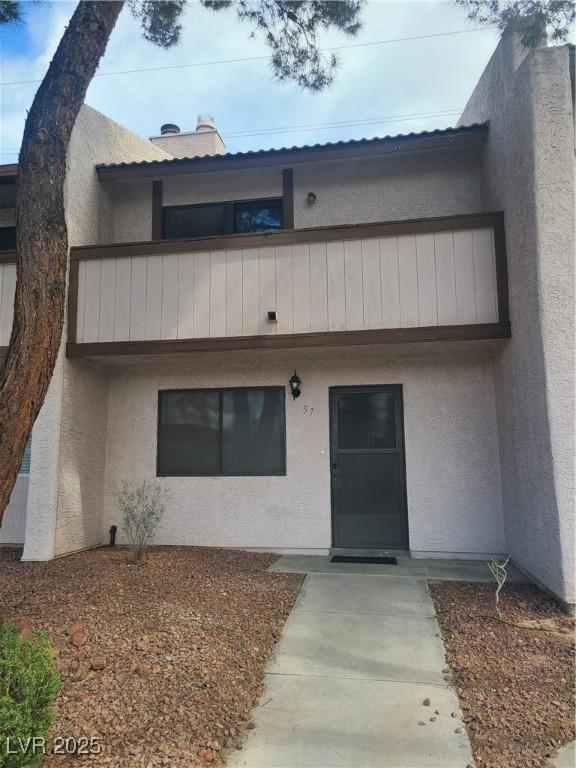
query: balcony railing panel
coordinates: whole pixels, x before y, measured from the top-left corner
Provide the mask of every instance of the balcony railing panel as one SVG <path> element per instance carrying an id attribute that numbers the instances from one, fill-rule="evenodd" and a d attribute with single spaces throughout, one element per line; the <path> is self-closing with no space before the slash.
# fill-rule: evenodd
<path id="1" fill-rule="evenodd" d="M 186 339 L 462 325 L 494 323 L 499 321 L 495 234 L 492 225 L 396 236 L 301 242 L 290 245 L 268 245 L 145 255 L 106 256 L 79 261 L 76 320 L 76 343 Z M 268 311 L 277 311 L 277 323 L 268 321 Z"/>

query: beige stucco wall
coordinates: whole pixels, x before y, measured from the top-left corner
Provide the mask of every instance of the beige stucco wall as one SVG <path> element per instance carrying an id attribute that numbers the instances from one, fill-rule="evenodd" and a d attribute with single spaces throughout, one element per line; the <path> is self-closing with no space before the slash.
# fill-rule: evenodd
<path id="1" fill-rule="evenodd" d="M 422 152 L 410 152 L 402 157 L 388 155 L 378 158 L 305 163 L 294 167 L 294 215 L 297 228 L 473 213 L 484 211 L 481 177 L 480 145 Z M 163 204 L 168 205 L 229 201 L 282 196 L 282 166 L 266 168 L 167 176 L 163 180 Z M 106 182 L 102 184 L 115 209 L 112 219 L 108 217 L 101 230 L 101 242 L 127 242 L 151 239 L 151 181 Z M 306 199 L 310 190 L 317 194 L 316 204 L 309 205 Z"/>
<path id="2" fill-rule="evenodd" d="M 394 383 L 403 385 L 410 542 L 413 552 L 458 552 L 468 555 L 502 552 L 504 545 L 496 417 L 494 400 L 492 347 L 474 341 L 468 345 L 344 348 L 330 350 L 204 353 L 172 360 L 165 357 L 111 369 L 107 444 L 104 531 L 113 523 L 121 526 L 112 491 L 123 480 L 155 480 L 158 389 L 171 388 L 264 385 L 285 385 L 295 367 L 302 380 L 302 395 L 296 402 L 286 393 L 287 475 L 283 477 L 164 478 L 160 481 L 173 495 L 157 543 L 265 548 L 279 550 L 326 550 L 331 546 L 328 402 L 328 387 L 337 385 Z"/>
<path id="3" fill-rule="evenodd" d="M 506 33 L 461 117 L 462 123 L 490 119 L 490 131 L 483 174 L 488 206 L 505 210 L 512 328 L 512 341 L 503 347 L 496 364 L 496 395 L 499 421 L 507 549 L 520 566 L 567 602 L 576 602 L 574 508 L 574 416 L 575 412 L 574 301 L 575 218 L 574 117 L 570 85 L 567 47 L 540 48 L 526 55 L 511 32 Z"/>
<path id="4" fill-rule="evenodd" d="M 184 158 L 209 155 L 222 154 L 227 150 L 219 133 L 216 129 L 209 129 L 203 128 L 192 131 L 184 131 L 177 134 L 168 134 L 150 137 L 151 142 L 156 146 L 175 157 Z"/>
<path id="5" fill-rule="evenodd" d="M 102 481 L 105 453 L 100 431 L 105 430 L 106 406 L 106 391 L 98 373 L 89 373 L 79 364 L 66 360 L 63 343 L 45 401 L 35 424 L 27 505 L 24 560 L 44 560 L 60 554 L 100 543 L 102 499 Z M 110 200 L 98 181 L 95 164 L 103 162 L 162 159 L 165 153 L 88 106 L 83 106 L 73 131 L 69 149 L 65 194 L 66 216 L 70 246 L 99 242 L 100 226 L 106 226 L 106 212 L 110 210 Z"/>

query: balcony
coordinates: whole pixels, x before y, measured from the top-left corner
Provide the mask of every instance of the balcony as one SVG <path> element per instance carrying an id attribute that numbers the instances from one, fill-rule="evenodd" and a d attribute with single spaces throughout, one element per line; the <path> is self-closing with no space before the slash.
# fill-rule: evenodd
<path id="1" fill-rule="evenodd" d="M 79 247 L 71 250 L 67 355 L 71 357 L 182 352 L 199 350 L 318 346 L 454 339 L 504 338 L 510 336 L 503 215 L 498 213 L 325 228 L 286 230 L 278 233 Z M 14 290 L 9 272 L 7 293 Z M 276 322 L 269 320 L 269 312 L 276 312 Z M 1 319 L 6 294 L 2 292 Z"/>

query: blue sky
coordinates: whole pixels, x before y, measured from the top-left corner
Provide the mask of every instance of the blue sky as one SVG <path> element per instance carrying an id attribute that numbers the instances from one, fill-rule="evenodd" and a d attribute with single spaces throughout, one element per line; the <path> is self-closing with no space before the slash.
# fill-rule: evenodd
<path id="1" fill-rule="evenodd" d="M 410 0 L 370 0 L 363 12 L 364 28 L 354 40 L 332 32 L 322 37 L 322 47 L 362 44 L 339 52 L 341 64 L 334 86 L 319 94 L 304 93 L 294 84 L 274 82 L 267 60 L 203 65 L 207 62 L 267 55 L 265 43 L 250 36 L 250 27 L 239 24 L 232 12 L 211 13 L 192 0 L 185 13 L 183 38 L 178 46 L 166 52 L 145 41 L 127 8 L 122 13 L 96 77 L 88 90 L 87 103 L 143 136 L 155 135 L 163 122 L 176 122 L 184 130 L 194 129 L 197 113 L 212 113 L 230 151 L 287 146 L 446 127 L 454 124 L 499 39 L 495 29 L 475 31 L 462 9 L 449 2 Z M 19 83 L 0 86 L 0 162 L 15 162 L 26 114 L 38 84 L 20 82 L 42 78 L 75 5 L 68 2 L 24 3 L 25 22 L 1 32 L 0 83 Z M 162 66 L 182 68 L 112 75 L 105 73 Z M 181 67 L 190 63 L 204 66 Z"/>

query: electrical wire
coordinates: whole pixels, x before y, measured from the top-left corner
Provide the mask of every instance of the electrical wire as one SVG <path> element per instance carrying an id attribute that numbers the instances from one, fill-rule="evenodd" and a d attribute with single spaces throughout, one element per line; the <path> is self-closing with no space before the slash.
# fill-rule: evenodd
<path id="1" fill-rule="evenodd" d="M 188 64 L 166 65 L 155 67 L 138 68 L 96 73 L 94 77 L 101 77 L 182 69 L 249 62 L 270 60 L 270 56 L 247 57 L 216 60 L 204 62 L 193 62 Z M 484 31 L 491 27 L 482 27 L 463 30 L 451 31 L 399 38 L 392 38 L 384 40 L 363 42 L 363 43 L 350 44 L 322 49 L 322 51 L 330 52 L 404 42 L 465 34 L 480 31 Z M 40 84 L 42 79 L 27 80 L 0 82 L 0 87 L 19 85 Z"/>

